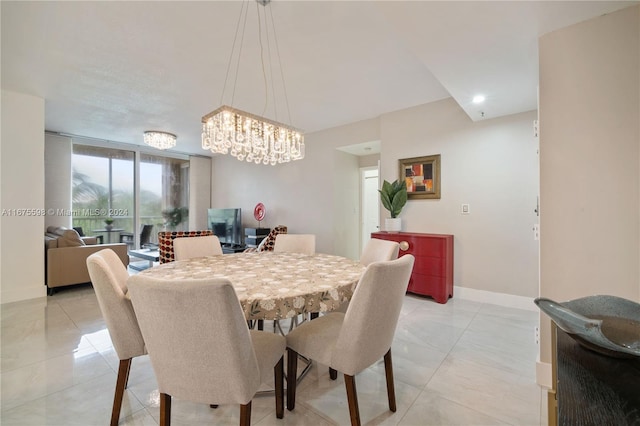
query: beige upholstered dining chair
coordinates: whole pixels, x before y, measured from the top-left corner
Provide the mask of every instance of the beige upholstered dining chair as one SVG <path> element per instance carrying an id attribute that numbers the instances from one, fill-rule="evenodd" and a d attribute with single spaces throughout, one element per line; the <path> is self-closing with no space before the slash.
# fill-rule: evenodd
<path id="1" fill-rule="evenodd" d="M 393 241 L 383 240 L 375 238 L 371 238 L 364 249 L 359 262 L 364 266 L 368 266 L 370 263 L 380 261 L 385 261 L 397 259 L 399 251 L 399 243 Z M 336 311 L 346 313 L 349 302 L 347 301 L 340 306 Z M 331 378 L 336 379 L 336 373 L 331 370 Z"/>
<path id="2" fill-rule="evenodd" d="M 312 255 L 315 254 L 315 243 L 316 237 L 312 234 L 280 234 L 276 236 L 274 248 L 273 252 L 303 253 L 302 254 Z"/>
<path id="3" fill-rule="evenodd" d="M 222 255 L 223 253 L 220 242 L 217 236 L 213 235 L 204 236 L 177 238 L 173 240 L 174 257 L 176 261 L 198 257 L 217 255 Z"/>
<path id="4" fill-rule="evenodd" d="M 146 354 L 145 344 L 130 300 L 128 296 L 127 281 L 129 274 L 117 254 L 112 249 L 104 249 L 89 256 L 86 261 L 89 273 L 101 311 L 106 323 L 115 351 L 120 359 L 110 425 L 118 425 L 122 402 L 128 379 L 132 358 Z"/>
<path id="5" fill-rule="evenodd" d="M 292 411 L 295 407 L 296 379 L 298 354 L 315 360 L 343 373 L 344 377 L 352 425 L 361 425 L 355 383 L 355 375 L 384 357 L 389 409 L 395 413 L 396 406 L 391 355 L 391 346 L 400 312 L 414 262 L 413 255 L 406 255 L 396 260 L 371 263 L 366 269 L 355 290 L 346 314 L 338 312 L 329 314 L 301 325 L 287 335 L 287 408 Z"/>
<path id="6" fill-rule="evenodd" d="M 282 419 L 284 410 L 283 359 L 285 348 L 285 338 L 278 334 L 249 330 L 239 301 L 231 283 L 225 279 L 205 279 L 180 282 L 136 275 L 129 279 L 130 293 L 158 383 L 160 395 L 160 426 L 170 425 L 171 397 L 207 404 L 241 403 L 240 425 L 249 425 L 251 416 L 251 402 L 261 383 L 267 381 L 272 373 L 275 381 L 276 417 Z"/>
<path id="7" fill-rule="evenodd" d="M 363 266 L 367 266 L 371 263 L 374 262 L 397 259 L 399 251 L 399 242 L 384 240 L 375 238 L 371 238 L 366 245 L 360 258 L 360 262 Z"/>

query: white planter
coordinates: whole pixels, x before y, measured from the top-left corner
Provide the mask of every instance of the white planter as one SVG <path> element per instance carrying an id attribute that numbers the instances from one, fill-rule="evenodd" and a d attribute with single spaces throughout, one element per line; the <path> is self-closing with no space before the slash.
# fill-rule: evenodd
<path id="1" fill-rule="evenodd" d="M 401 231 L 402 224 L 401 219 L 402 218 L 386 218 L 385 221 L 385 230 L 388 232 L 397 232 Z"/>

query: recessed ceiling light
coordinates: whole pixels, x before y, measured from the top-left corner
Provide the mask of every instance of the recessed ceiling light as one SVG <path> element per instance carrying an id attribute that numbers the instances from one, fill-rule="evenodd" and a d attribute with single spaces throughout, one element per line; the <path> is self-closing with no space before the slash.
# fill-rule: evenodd
<path id="1" fill-rule="evenodd" d="M 481 103 L 485 101 L 485 96 L 483 95 L 477 95 L 473 97 L 472 102 L 476 104 L 477 104 Z"/>

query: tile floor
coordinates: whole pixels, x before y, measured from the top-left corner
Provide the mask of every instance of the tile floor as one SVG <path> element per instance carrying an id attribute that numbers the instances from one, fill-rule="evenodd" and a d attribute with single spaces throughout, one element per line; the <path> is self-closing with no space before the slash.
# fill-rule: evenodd
<path id="1" fill-rule="evenodd" d="M 357 376 L 357 388 L 363 424 L 410 425 L 537 425 L 546 423 L 543 393 L 535 382 L 536 348 L 533 337 L 538 313 L 453 298 L 443 306 L 429 299 L 406 296 L 392 351 L 393 355 L 398 410 L 395 414 L 388 410 L 383 365 L 378 363 Z M 55 296 L 1 306 L 1 405 L 0 422 L 3 426 L 22 425 L 106 425 L 109 421 L 118 362 L 91 286 L 82 286 L 59 291 Z M 348 425 L 349 417 L 343 380 L 330 381 L 326 367 L 316 365 L 298 386 L 296 410 L 286 411 L 284 420 L 276 420 L 273 396 L 258 396 L 253 401 L 252 420 L 254 425 Z M 147 356 L 134 359 L 120 421 L 120 425 L 158 425 L 159 416 L 157 384 Z M 238 424 L 239 406 L 222 406 L 217 409 L 174 399 L 172 417 L 173 425 Z"/>

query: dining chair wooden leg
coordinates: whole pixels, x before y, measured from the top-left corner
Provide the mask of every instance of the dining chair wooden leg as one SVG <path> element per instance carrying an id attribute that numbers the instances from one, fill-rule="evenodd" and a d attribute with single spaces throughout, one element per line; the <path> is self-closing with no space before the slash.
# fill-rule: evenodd
<path id="1" fill-rule="evenodd" d="M 391 349 L 384 355 L 385 372 L 387 387 L 388 398 L 389 406 L 390 411 L 396 412 L 396 403 L 394 382 L 392 362 Z"/>
<path id="2" fill-rule="evenodd" d="M 295 408 L 295 399 L 297 376 L 297 366 L 298 354 L 293 350 L 287 347 L 287 361 L 288 359 L 287 368 L 287 409 L 290 411 Z"/>
<path id="3" fill-rule="evenodd" d="M 344 374 L 345 383 L 347 395 L 350 414 L 351 424 L 353 426 L 360 426 L 361 424 L 356 390 L 355 377 L 350 375 Z"/>
<path id="4" fill-rule="evenodd" d="M 252 401 L 250 401 L 246 404 L 244 404 L 240 406 L 240 423 L 239 421 L 240 426 L 250 426 L 251 420 L 251 409 Z"/>
<path id="5" fill-rule="evenodd" d="M 124 394 L 128 379 L 128 375 L 132 359 L 130 358 L 125 360 L 121 360 L 120 359 L 113 403 L 111 420 L 110 425 L 113 426 L 117 426 L 119 422 L 120 413 Z"/>
<path id="6" fill-rule="evenodd" d="M 132 358 L 131 358 L 128 363 L 126 374 L 125 383 L 125 389 L 128 388 L 128 379 L 129 379 L 132 362 Z"/>
<path id="7" fill-rule="evenodd" d="M 164 393 L 160 393 L 160 421 L 159 426 L 170 426 L 171 418 L 171 395 L 169 395 Z"/>
<path id="8" fill-rule="evenodd" d="M 337 370 L 333 369 L 334 368 L 329 367 L 329 375 L 331 380 L 336 380 L 337 378 Z"/>
<path id="9" fill-rule="evenodd" d="M 278 419 L 282 419 L 284 415 L 284 358 L 282 356 L 274 368 L 275 397 L 276 403 L 276 416 Z"/>

